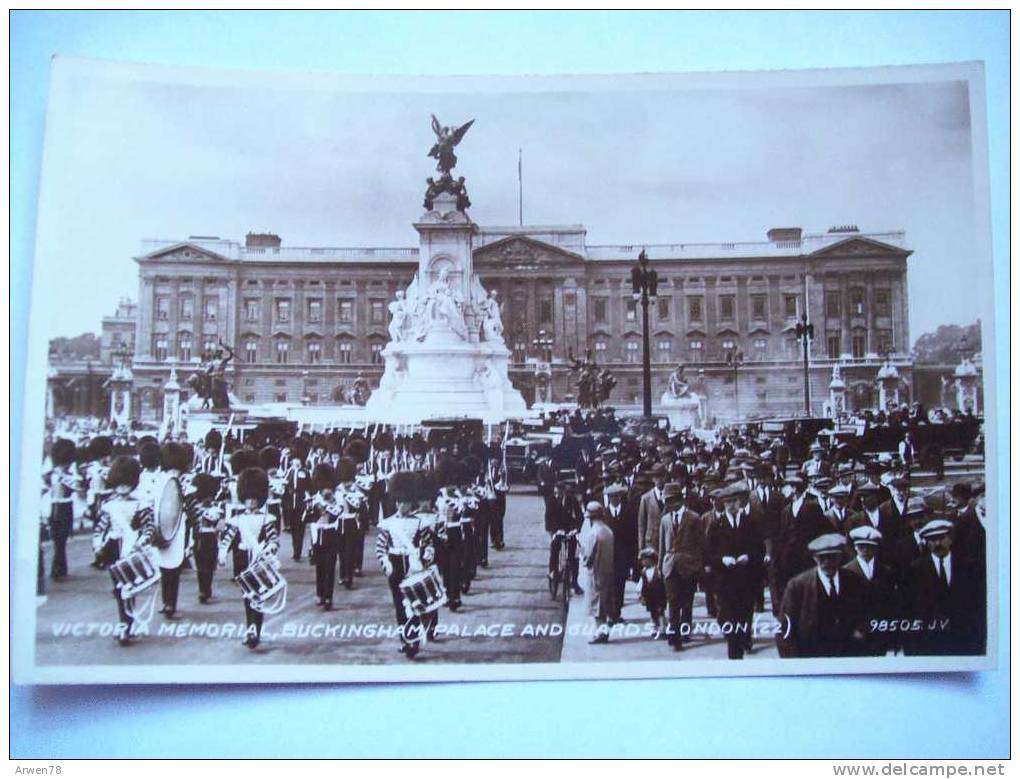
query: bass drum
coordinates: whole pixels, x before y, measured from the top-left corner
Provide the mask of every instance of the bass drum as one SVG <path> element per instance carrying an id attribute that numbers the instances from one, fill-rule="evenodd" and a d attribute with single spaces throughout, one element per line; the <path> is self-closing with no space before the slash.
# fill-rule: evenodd
<path id="1" fill-rule="evenodd" d="M 183 518 L 183 498 L 180 484 L 176 477 L 170 477 L 163 485 L 162 489 L 158 493 L 154 509 L 155 513 L 156 529 L 154 543 L 160 549 L 167 549 L 181 529 Z"/>

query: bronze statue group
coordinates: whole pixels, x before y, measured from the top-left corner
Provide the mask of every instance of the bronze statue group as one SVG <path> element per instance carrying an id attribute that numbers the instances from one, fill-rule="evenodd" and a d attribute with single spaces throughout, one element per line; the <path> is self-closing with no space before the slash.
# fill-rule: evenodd
<path id="1" fill-rule="evenodd" d="M 281 534 L 290 534 L 292 560 L 304 561 L 307 538 L 309 563 L 314 566 L 317 607 L 330 612 L 338 589 L 351 590 L 363 573 L 366 536 L 375 529 L 375 555 L 390 590 L 402 653 L 411 659 L 433 638 L 441 609 L 458 610 L 480 567 L 488 567 L 489 551 L 504 549 L 503 523 L 508 489 L 499 447 L 465 435 L 430 443 L 420 435 L 395 436 L 388 430 L 342 430 L 260 442 L 256 448 L 214 429 L 197 445 L 179 441 L 97 435 L 76 441 L 55 436 L 47 444 L 41 541 L 52 540 L 52 579 L 67 576 L 66 542 L 74 529 L 74 502 L 84 502 L 95 554 L 92 567 L 109 571 L 118 618 L 115 637 L 123 647 L 138 641 L 153 613 L 158 590 L 163 618 L 176 619 L 181 575 L 190 568 L 197 578 L 199 607 L 212 599 L 219 569 L 227 565 L 239 589 L 245 615 L 244 644 L 253 649 L 260 644 L 263 617 L 285 609 L 287 584 L 280 570 Z M 40 592 L 44 589 L 46 544 L 40 543 Z"/>

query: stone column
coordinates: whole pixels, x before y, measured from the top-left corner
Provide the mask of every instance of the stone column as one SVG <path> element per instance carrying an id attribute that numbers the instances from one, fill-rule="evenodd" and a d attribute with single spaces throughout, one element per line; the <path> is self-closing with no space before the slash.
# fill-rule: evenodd
<path id="1" fill-rule="evenodd" d="M 163 422 L 162 435 L 169 433 L 176 435 L 180 434 L 181 412 L 181 406 L 180 401 L 181 389 L 177 379 L 176 367 L 172 367 L 169 377 L 163 388 Z"/>
<path id="2" fill-rule="evenodd" d="M 876 379 L 878 384 L 879 394 L 879 407 L 882 411 L 887 410 L 890 403 L 897 407 L 900 403 L 899 392 L 899 384 L 900 378 L 897 368 L 887 361 L 878 371 Z"/>
<path id="3" fill-rule="evenodd" d="M 978 375 L 976 367 L 966 356 L 954 372 L 957 409 L 963 412 L 969 411 L 977 416 L 980 412 L 978 398 Z"/>
<path id="4" fill-rule="evenodd" d="M 140 360 L 145 361 L 152 361 L 153 335 L 154 286 L 152 277 L 142 275 L 140 281 L 138 319 L 136 338 L 136 351 Z"/>
<path id="5" fill-rule="evenodd" d="M 842 414 L 846 411 L 846 385 L 842 378 L 839 365 L 833 365 L 832 377 L 829 384 L 829 403 L 832 416 L 838 416 Z"/>

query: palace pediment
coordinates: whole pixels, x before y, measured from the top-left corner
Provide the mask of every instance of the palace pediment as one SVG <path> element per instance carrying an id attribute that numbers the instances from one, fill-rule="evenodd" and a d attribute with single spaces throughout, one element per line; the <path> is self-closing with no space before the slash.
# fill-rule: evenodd
<path id="1" fill-rule="evenodd" d="M 228 258 L 220 254 L 187 242 L 164 247 L 138 258 L 147 262 L 158 261 L 203 263 L 212 262 L 229 262 Z"/>
<path id="2" fill-rule="evenodd" d="M 872 239 L 861 237 L 849 237 L 849 238 L 827 246 L 812 253 L 811 256 L 820 257 L 863 256 L 900 255 L 905 256 L 912 253 L 899 247 Z"/>
<path id="3" fill-rule="evenodd" d="M 524 236 L 509 236 L 474 250 L 473 261 L 476 269 L 490 269 L 527 270 L 541 268 L 575 266 L 583 263 L 584 257 L 548 243 Z"/>

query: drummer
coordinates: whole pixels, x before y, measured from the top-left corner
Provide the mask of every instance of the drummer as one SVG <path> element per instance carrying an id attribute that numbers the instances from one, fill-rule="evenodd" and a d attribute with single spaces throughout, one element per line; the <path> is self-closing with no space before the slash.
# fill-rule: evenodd
<path id="1" fill-rule="evenodd" d="M 192 523 L 184 509 L 183 502 L 171 510 L 178 512 L 176 516 L 163 516 L 169 508 L 162 505 L 162 497 L 167 490 L 176 489 L 178 498 L 183 496 L 180 484 L 182 476 L 189 470 L 192 463 L 192 454 L 182 443 L 168 442 L 162 446 L 160 457 L 164 481 L 155 493 L 158 503 L 153 507 L 162 537 L 158 550 L 158 555 L 161 577 L 162 607 L 159 612 L 169 618 L 175 618 L 180 584 L 180 578 L 186 551 L 186 540 L 192 528 Z M 176 485 L 170 486 L 174 480 Z"/>
<path id="2" fill-rule="evenodd" d="M 216 499 L 220 489 L 220 478 L 207 473 L 197 473 L 192 482 L 192 490 L 184 499 L 185 510 L 195 518 L 194 529 L 194 558 L 198 582 L 199 602 L 206 605 L 212 597 L 212 587 L 217 561 L 219 534 L 223 524 L 224 510 L 223 502 Z"/>
<path id="3" fill-rule="evenodd" d="M 420 617 L 408 613 L 400 586 L 408 576 L 433 566 L 435 555 L 432 525 L 415 511 L 420 483 L 413 472 L 399 472 L 390 477 L 389 490 L 396 503 L 396 513 L 380 522 L 376 543 L 376 555 L 387 578 L 395 610 L 397 625 L 401 626 L 399 651 L 411 659 L 418 654 L 425 638 L 434 636 L 438 620 L 438 609 Z"/>
<path id="4" fill-rule="evenodd" d="M 141 468 L 138 462 L 130 456 L 122 455 L 114 458 L 106 481 L 112 492 L 99 507 L 97 519 L 93 533 L 93 547 L 106 567 L 138 551 L 147 551 L 155 532 L 155 522 L 151 507 L 142 503 L 133 493 L 138 485 Z M 122 600 L 116 578 L 111 574 L 114 584 L 113 594 L 118 607 L 119 621 L 115 635 L 121 647 L 129 645 L 133 636 L 134 618 L 134 598 Z"/>
<path id="5" fill-rule="evenodd" d="M 237 497 L 243 508 L 241 512 L 228 518 L 225 531 L 219 545 L 219 565 L 225 565 L 228 551 L 232 553 L 233 570 L 235 578 L 259 558 L 270 556 L 275 556 L 278 550 L 278 533 L 275 517 L 265 509 L 269 494 L 269 480 L 265 469 L 252 467 L 240 472 L 237 481 Z M 263 614 L 251 606 L 248 600 L 244 599 L 246 629 L 243 644 L 253 650 L 260 642 Z"/>

